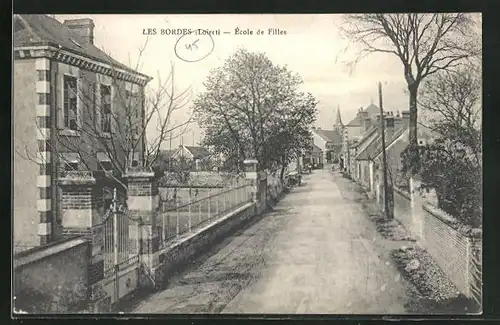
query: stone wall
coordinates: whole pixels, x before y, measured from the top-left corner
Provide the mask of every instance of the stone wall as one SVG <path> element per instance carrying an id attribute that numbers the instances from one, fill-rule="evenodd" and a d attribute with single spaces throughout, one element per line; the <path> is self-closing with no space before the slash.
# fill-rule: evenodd
<path id="1" fill-rule="evenodd" d="M 164 282 L 168 282 L 168 278 L 173 274 L 179 272 L 187 263 L 214 246 L 218 242 L 230 235 L 236 230 L 244 225 L 250 218 L 254 216 L 255 211 L 255 207 L 254 203 L 249 203 L 223 217 L 217 220 L 213 223 L 191 234 L 167 248 L 160 250 L 159 255 L 159 259 L 162 266 Z"/>
<path id="2" fill-rule="evenodd" d="M 13 289 L 15 310 L 31 313 L 52 313 L 78 311 L 84 308 L 89 298 L 88 274 L 91 254 L 89 242 L 81 238 L 73 238 L 23 252 L 14 257 L 14 280 Z"/>

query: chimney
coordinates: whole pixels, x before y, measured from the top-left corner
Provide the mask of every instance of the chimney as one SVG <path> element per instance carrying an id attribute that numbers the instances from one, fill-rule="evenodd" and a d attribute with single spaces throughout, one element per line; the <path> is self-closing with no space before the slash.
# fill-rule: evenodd
<path id="1" fill-rule="evenodd" d="M 77 19 L 65 20 L 63 23 L 64 26 L 70 29 L 78 34 L 82 38 L 89 43 L 94 44 L 94 28 L 95 26 L 92 19 L 86 18 L 81 19 Z"/>
<path id="2" fill-rule="evenodd" d="M 390 142 L 394 133 L 395 125 L 394 120 L 394 116 L 393 118 L 392 114 L 388 114 L 385 118 L 386 140 L 386 145 Z"/>
<path id="3" fill-rule="evenodd" d="M 372 125 L 372 119 L 366 116 L 363 121 L 364 131 L 365 132 L 369 130 Z"/>
<path id="4" fill-rule="evenodd" d="M 401 128 L 403 124 L 402 119 L 399 115 L 398 113 L 394 118 L 394 129 L 395 131 L 400 129 Z"/>
<path id="5" fill-rule="evenodd" d="M 401 113 L 402 117 L 402 121 L 403 127 L 407 128 L 409 127 L 410 113 L 409 111 L 402 111 Z"/>

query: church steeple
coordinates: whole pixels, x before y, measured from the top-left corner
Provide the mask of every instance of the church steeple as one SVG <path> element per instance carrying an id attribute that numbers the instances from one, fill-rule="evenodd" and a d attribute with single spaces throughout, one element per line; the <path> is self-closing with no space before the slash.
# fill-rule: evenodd
<path id="1" fill-rule="evenodd" d="M 338 105 L 337 112 L 336 122 L 334 126 L 336 128 L 340 128 L 340 129 L 344 126 L 342 122 L 340 110 L 340 108 Z"/>

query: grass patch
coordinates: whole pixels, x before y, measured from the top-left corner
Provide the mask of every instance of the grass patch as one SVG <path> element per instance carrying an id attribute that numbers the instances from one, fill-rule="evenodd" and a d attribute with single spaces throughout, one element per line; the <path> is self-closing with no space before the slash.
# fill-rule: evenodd
<path id="1" fill-rule="evenodd" d="M 377 230 L 384 238 L 389 239 L 395 241 L 410 241 L 414 242 L 415 238 L 411 235 L 399 221 L 395 219 L 389 220 L 385 219 L 380 213 L 370 213 L 369 218 L 375 223 Z"/>
<path id="2" fill-rule="evenodd" d="M 424 249 L 417 247 L 403 247 L 392 251 L 391 256 L 402 276 L 412 284 L 416 290 L 411 294 L 406 306 L 410 313 L 432 313 L 436 314 L 463 313 L 472 313 L 476 312 L 471 306 L 470 302 L 466 297 L 461 294 L 455 286 L 447 277 L 428 253 Z"/>

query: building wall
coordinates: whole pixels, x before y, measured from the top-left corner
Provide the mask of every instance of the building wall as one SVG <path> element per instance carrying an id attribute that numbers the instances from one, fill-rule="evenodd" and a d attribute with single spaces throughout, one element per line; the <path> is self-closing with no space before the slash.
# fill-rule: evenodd
<path id="1" fill-rule="evenodd" d="M 408 144 L 408 130 L 396 140 L 387 147 L 386 151 L 387 163 L 389 171 L 391 177 L 393 182 L 395 181 L 397 172 L 402 168 L 401 154 Z M 378 161 L 381 162 L 381 154 L 377 158 Z"/>
<path id="2" fill-rule="evenodd" d="M 37 100 L 36 85 L 37 77 L 35 65 L 35 60 L 14 61 L 13 94 L 13 148 L 13 216 L 14 220 L 13 225 L 14 249 L 17 250 L 38 245 L 39 242 L 37 232 L 39 220 L 37 210 L 38 190 L 36 184 L 39 168 L 35 160 L 37 150 L 36 106 Z"/>
<path id="3" fill-rule="evenodd" d="M 346 126 L 347 131 L 347 135 L 348 139 L 354 139 L 362 136 L 364 132 L 364 130 L 363 126 Z"/>
<path id="4" fill-rule="evenodd" d="M 100 120 L 99 111 L 103 110 L 100 107 L 100 99 L 96 98 L 97 114 L 96 114 L 92 98 L 94 91 L 91 87 L 93 83 L 112 85 L 112 107 L 113 113 L 116 117 L 112 123 L 112 127 L 115 134 L 114 139 L 115 144 L 120 143 L 126 143 L 125 135 L 129 135 L 129 131 L 125 131 L 125 123 L 119 126 L 118 121 L 126 121 L 130 114 L 127 115 L 125 108 L 127 107 L 124 101 L 126 85 L 124 81 L 115 79 L 111 77 L 98 74 L 58 62 L 59 63 L 53 65 L 53 72 L 55 77 L 54 90 L 56 94 L 55 103 L 57 110 L 56 124 L 59 129 L 63 128 L 63 123 L 61 114 L 63 107 L 62 87 L 61 83 L 64 74 L 72 75 L 79 78 L 80 106 L 79 111 L 81 122 L 86 131 L 80 132 L 69 132 L 60 130 L 57 138 L 61 142 L 58 146 L 58 152 L 74 152 L 79 150 L 84 156 L 84 160 L 88 167 L 82 163 L 80 168 L 96 170 L 99 166 L 95 157 L 95 151 L 105 152 L 106 150 L 102 142 L 97 140 L 94 127 L 89 126 L 90 122 L 94 119 Z M 125 161 L 125 152 L 121 150 L 119 145 L 115 145 L 117 157 L 120 161 Z M 136 149 L 140 154 L 140 158 L 143 158 L 142 141 L 138 141 Z M 108 142 L 109 147 L 113 147 L 111 139 Z M 142 108 L 141 113 L 136 119 L 142 119 Z M 141 87 L 136 86 L 138 92 L 142 91 Z"/>
<path id="5" fill-rule="evenodd" d="M 327 141 L 325 140 L 320 136 L 313 131 L 312 133 L 313 137 L 313 143 L 317 146 L 322 150 L 325 151 L 326 147 L 326 145 Z"/>

